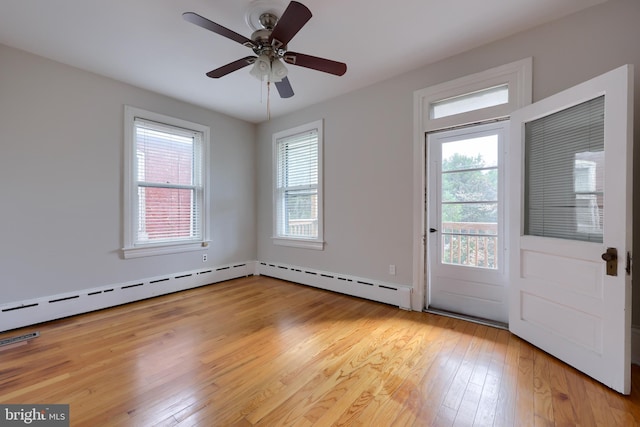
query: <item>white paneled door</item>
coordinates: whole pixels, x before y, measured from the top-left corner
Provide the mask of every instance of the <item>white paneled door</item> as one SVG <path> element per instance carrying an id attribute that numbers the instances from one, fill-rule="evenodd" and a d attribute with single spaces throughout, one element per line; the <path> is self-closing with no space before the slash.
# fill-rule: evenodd
<path id="1" fill-rule="evenodd" d="M 619 392 L 630 393 L 631 253 L 633 66 L 624 66 L 514 112 L 511 117 L 509 176 L 509 214 L 510 234 L 509 327 L 512 332 Z"/>

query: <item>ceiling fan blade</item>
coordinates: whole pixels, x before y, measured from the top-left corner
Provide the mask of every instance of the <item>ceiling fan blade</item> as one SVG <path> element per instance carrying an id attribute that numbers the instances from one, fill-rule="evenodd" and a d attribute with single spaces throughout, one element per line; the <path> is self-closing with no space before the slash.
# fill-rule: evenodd
<path id="1" fill-rule="evenodd" d="M 288 77 L 284 77 L 280 82 L 275 82 L 276 87 L 281 98 L 289 98 L 293 96 L 294 94 L 293 90 L 290 83 L 288 79 Z"/>
<path id="2" fill-rule="evenodd" d="M 286 52 L 283 58 L 284 61 L 290 64 L 308 68 L 340 76 L 344 75 L 347 70 L 347 65 L 344 63 L 313 56 L 294 52 Z"/>
<path id="3" fill-rule="evenodd" d="M 312 16 L 312 14 L 308 8 L 299 2 L 291 1 L 290 3 L 278 21 L 269 38 L 269 41 L 276 49 L 286 45 L 309 20 Z"/>
<path id="4" fill-rule="evenodd" d="M 250 39 L 214 22 L 207 19 L 193 12 L 186 12 L 182 14 L 183 19 L 194 24 L 230 39 L 251 48 L 255 47 L 254 42 Z"/>
<path id="5" fill-rule="evenodd" d="M 209 72 L 205 74 L 211 78 L 219 78 L 244 67 L 254 63 L 257 57 L 254 56 L 248 56 L 238 60 L 225 65 Z"/>

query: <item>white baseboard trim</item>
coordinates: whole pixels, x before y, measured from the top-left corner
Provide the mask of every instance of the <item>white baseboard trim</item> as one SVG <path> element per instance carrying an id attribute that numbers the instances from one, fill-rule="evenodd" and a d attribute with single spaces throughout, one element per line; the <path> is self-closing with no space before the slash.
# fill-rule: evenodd
<path id="1" fill-rule="evenodd" d="M 632 364 L 640 365 L 640 326 L 631 326 L 631 360 Z"/>
<path id="2" fill-rule="evenodd" d="M 411 310 L 411 286 L 386 283 L 380 281 L 367 279 L 349 275 L 335 273 L 277 263 L 258 262 L 256 274 L 272 277 L 314 287 L 397 306 L 402 309 Z"/>
<path id="3" fill-rule="evenodd" d="M 256 261 L 250 261 L 154 277 L 125 283 L 105 286 L 74 292 L 9 303 L 0 305 L 0 332 L 6 331 L 66 317 L 115 306 L 179 291 L 198 287 L 246 276 L 255 275 L 256 269 Z"/>
<path id="4" fill-rule="evenodd" d="M 208 268 L 165 275 L 67 293 L 46 296 L 33 299 L 0 304 L 0 332 L 16 329 L 70 316 L 81 314 L 180 291 L 208 285 L 245 276 L 263 275 L 388 304 L 411 311 L 411 286 L 394 284 L 347 275 L 282 264 L 249 261 Z"/>

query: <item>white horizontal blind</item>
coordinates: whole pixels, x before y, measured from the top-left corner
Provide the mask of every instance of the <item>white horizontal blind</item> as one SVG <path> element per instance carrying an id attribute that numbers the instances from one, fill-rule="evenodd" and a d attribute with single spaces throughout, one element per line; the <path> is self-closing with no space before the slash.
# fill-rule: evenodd
<path id="1" fill-rule="evenodd" d="M 525 124 L 525 235 L 531 235 L 584 241 L 603 242 L 602 229 L 604 198 L 604 96 L 592 100 Z"/>
<path id="2" fill-rule="evenodd" d="M 279 237 L 288 237 L 314 239 L 318 239 L 318 129 L 314 129 L 281 138 L 276 141 L 276 234 Z"/>
<path id="3" fill-rule="evenodd" d="M 157 243 L 202 241 L 203 167 L 203 137 L 201 132 L 176 127 L 139 118 L 134 118 L 134 133 L 136 160 L 137 210 L 137 226 L 133 244 L 140 245 Z"/>

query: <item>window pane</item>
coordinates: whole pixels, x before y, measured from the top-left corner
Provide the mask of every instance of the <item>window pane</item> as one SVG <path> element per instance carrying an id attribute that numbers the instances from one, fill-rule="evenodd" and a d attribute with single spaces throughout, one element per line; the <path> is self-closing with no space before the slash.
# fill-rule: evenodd
<path id="1" fill-rule="evenodd" d="M 189 185 L 193 184 L 194 138 L 151 129 L 140 125 L 136 126 L 137 149 L 138 159 L 143 158 L 144 162 L 138 170 L 138 181 L 148 182 Z"/>
<path id="2" fill-rule="evenodd" d="M 498 166 L 498 135 L 490 135 L 476 138 L 470 138 L 447 142 L 442 144 L 442 171 L 448 171 L 463 170 L 494 167 Z"/>
<path id="3" fill-rule="evenodd" d="M 604 195 L 604 96 L 598 98 L 531 122 L 525 125 L 525 234 L 585 241 L 603 242 L 602 228 Z"/>
<path id="4" fill-rule="evenodd" d="M 442 242 L 441 263 L 492 269 L 498 268 L 497 254 L 498 242 L 498 151 L 499 135 L 494 133 L 485 136 L 469 138 L 463 134 L 457 139 L 441 143 L 441 169 L 440 180 L 441 222 L 440 226 Z"/>
<path id="5" fill-rule="evenodd" d="M 498 217 L 498 205 L 497 201 L 492 203 L 442 203 L 442 213 L 443 231 L 446 227 L 443 224 L 450 223 L 462 223 L 466 224 L 477 223 L 497 223 Z"/>
<path id="6" fill-rule="evenodd" d="M 139 221 L 138 240 L 149 243 L 170 240 L 189 240 L 199 238 L 198 232 L 199 228 L 197 223 L 199 218 L 193 215 L 194 197 L 194 190 L 139 187 Z"/>
<path id="7" fill-rule="evenodd" d="M 286 221 L 285 234 L 289 236 L 316 238 L 318 235 L 317 194 L 317 190 L 290 190 L 285 192 L 285 211 Z"/>
<path id="8" fill-rule="evenodd" d="M 498 238 L 494 236 L 447 235 L 443 234 L 442 237 L 442 249 L 441 247 L 442 258 L 441 262 L 445 264 L 459 265 L 464 266 L 491 269 L 498 269 Z"/>
<path id="9" fill-rule="evenodd" d="M 508 84 L 506 84 L 462 95 L 434 102 L 430 104 L 430 118 L 435 119 L 440 118 L 499 105 L 508 103 L 509 91 Z"/>
<path id="10" fill-rule="evenodd" d="M 498 177 L 498 173 L 497 168 L 493 169 L 475 170 L 470 171 L 452 172 L 442 174 L 442 202 L 482 202 L 497 201 Z"/>
<path id="11" fill-rule="evenodd" d="M 285 187 L 301 186 L 316 185 L 318 174 L 317 163 L 317 147 L 315 144 L 303 143 L 296 143 L 294 144 L 283 144 L 282 148 L 281 159 L 282 164 L 281 185 Z"/>
<path id="12" fill-rule="evenodd" d="M 279 140 L 278 145 L 278 173 L 277 186 L 280 188 L 302 186 L 310 186 L 317 185 L 318 179 L 318 151 L 317 132 L 308 132 Z"/>

